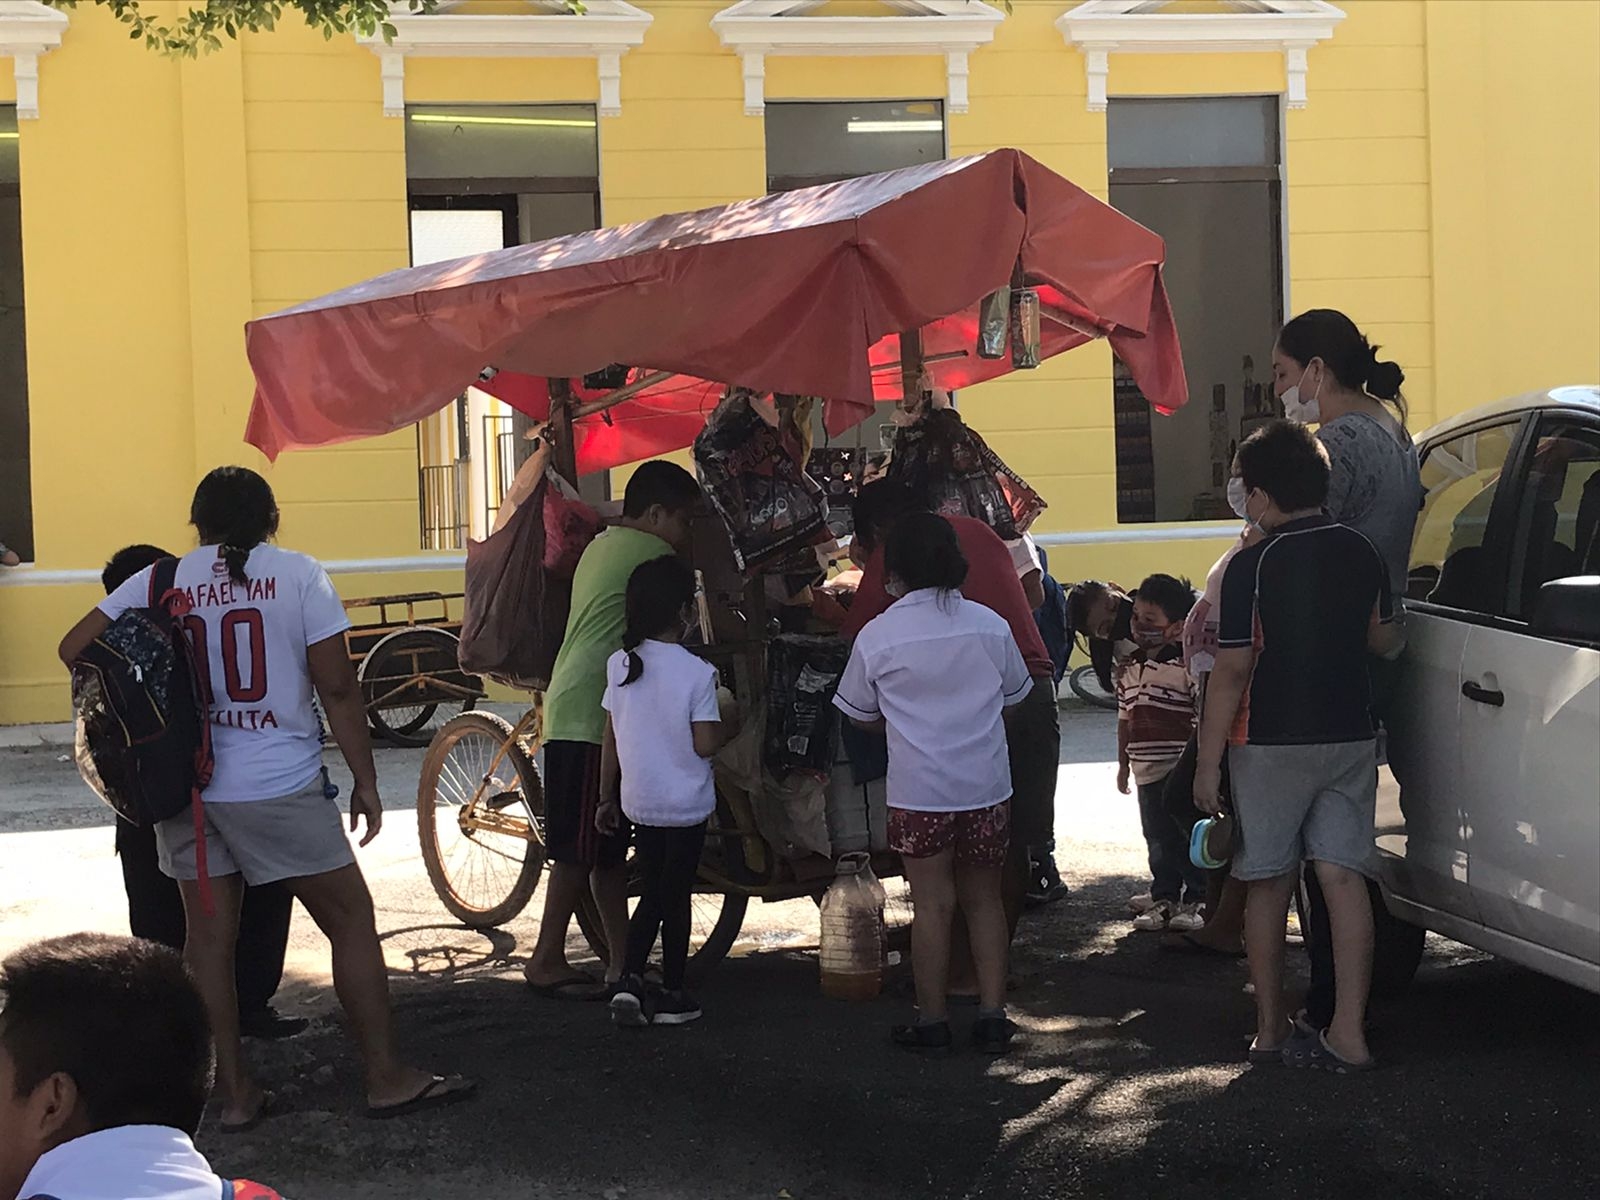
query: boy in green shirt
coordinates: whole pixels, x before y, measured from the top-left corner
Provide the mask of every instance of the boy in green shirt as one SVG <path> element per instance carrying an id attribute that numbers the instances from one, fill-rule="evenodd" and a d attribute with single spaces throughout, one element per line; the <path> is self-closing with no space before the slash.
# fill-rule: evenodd
<path id="1" fill-rule="evenodd" d="M 692 515 L 703 496 L 693 476 L 675 464 L 657 459 L 641 465 L 627 483 L 621 520 L 603 532 L 585 549 L 574 576 L 570 616 L 545 698 L 543 715 L 545 848 L 549 877 L 539 938 L 523 975 L 538 994 L 559 1000 L 600 1000 L 609 992 L 566 961 L 568 925 L 586 885 L 592 888 L 612 956 L 605 975 L 608 986 L 620 978 L 627 926 L 625 859 L 631 830 L 624 818 L 616 832 L 601 834 L 595 825 L 605 713 L 602 704 L 607 659 L 621 647 L 625 621 L 624 594 L 633 569 L 647 561 L 688 549 Z"/>

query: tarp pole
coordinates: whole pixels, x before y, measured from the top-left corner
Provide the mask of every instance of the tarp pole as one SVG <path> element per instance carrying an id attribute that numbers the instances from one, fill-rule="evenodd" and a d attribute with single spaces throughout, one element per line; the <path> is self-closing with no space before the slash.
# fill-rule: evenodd
<path id="1" fill-rule="evenodd" d="M 552 464 L 557 472 L 575 488 L 578 484 L 573 426 L 573 401 L 569 379 L 552 377 L 547 379 L 550 396 L 549 431 L 552 442 Z"/>
<path id="2" fill-rule="evenodd" d="M 900 367 L 902 382 L 902 406 L 908 409 L 920 398 L 922 376 L 924 365 L 921 331 L 918 329 L 899 333 Z"/>

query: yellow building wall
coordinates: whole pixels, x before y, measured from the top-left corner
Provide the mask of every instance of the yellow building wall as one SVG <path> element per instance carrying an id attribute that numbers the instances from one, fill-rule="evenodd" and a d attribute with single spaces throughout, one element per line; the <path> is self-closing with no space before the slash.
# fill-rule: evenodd
<path id="1" fill-rule="evenodd" d="M 147 53 L 101 10 L 80 5 L 60 49 L 41 59 L 41 120 L 20 122 L 37 565 L 0 577 L 0 723 L 63 718 L 67 694 L 52 649 L 64 627 L 99 595 L 85 574 L 121 544 L 149 540 L 187 547 L 186 508 L 196 479 L 222 461 L 266 467 L 240 440 L 252 386 L 240 331 L 244 321 L 406 263 L 408 255 L 404 122 L 383 115 L 378 57 L 346 38 L 328 42 L 291 20 L 193 63 Z M 1600 6 L 1547 0 L 1349 0 L 1333 40 L 1310 51 L 1308 106 L 1285 116 L 1288 308 L 1335 306 L 1348 312 L 1406 368 L 1413 427 L 1493 398 L 1559 382 L 1600 380 L 1600 91 L 1593 65 Z M 729 0 L 643 0 L 656 22 L 622 64 L 622 115 L 598 123 L 603 219 L 613 225 L 758 195 L 765 187 L 764 121 L 743 113 L 741 65 L 709 26 Z M 963 394 L 966 415 L 1051 502 L 1039 530 L 1071 539 L 1053 548 L 1052 567 L 1061 578 L 1110 577 L 1129 585 L 1154 569 L 1202 575 L 1228 536 L 1171 540 L 1115 521 L 1110 354 L 1096 345 Z M 990 44 L 970 56 L 971 111 L 946 118 L 952 156 L 1017 145 L 1103 199 L 1107 191 L 1105 116 L 1087 111 L 1083 60 L 1052 25 L 1069 3 L 1018 1 Z M 419 557 L 415 436 L 410 431 L 355 445 L 286 455 L 269 473 L 284 509 L 283 542 L 332 561 Z M 405 92 L 413 103 L 593 103 L 599 93 L 592 59 L 409 60 Z M 767 99 L 940 99 L 947 83 L 941 58 L 767 58 Z M 1276 94 L 1285 88 L 1281 55 L 1113 55 L 1111 95 Z M 346 595 L 459 585 L 458 571 L 338 575 Z M 0 69 L 0 104 L 10 99 L 11 71 Z"/>

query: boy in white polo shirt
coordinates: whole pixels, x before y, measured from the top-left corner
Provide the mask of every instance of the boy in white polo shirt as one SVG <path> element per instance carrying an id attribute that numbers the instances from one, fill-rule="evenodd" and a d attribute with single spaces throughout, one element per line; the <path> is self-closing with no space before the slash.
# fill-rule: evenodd
<path id="1" fill-rule="evenodd" d="M 278 1194 L 260 1186 L 220 1179 L 192 1143 L 211 1089 L 212 1049 L 204 1002 L 177 953 L 154 942 L 84 933 L 32 944 L 0 962 L 0 1198 L 26 1200 L 211 1200 L 235 1196 L 274 1200 Z"/>
<path id="2" fill-rule="evenodd" d="M 889 840 L 904 862 L 916 909 L 912 935 L 918 1021 L 893 1029 L 894 1042 L 912 1050 L 941 1050 L 952 1043 L 946 1008 L 951 926 L 958 896 L 967 924 L 979 986 L 980 1015 L 973 1029 L 974 1045 L 983 1052 L 1000 1053 L 1008 1047 L 1016 1029 L 1004 1012 L 1004 993 L 1008 931 L 1001 895 L 1001 877 L 1009 841 L 1011 781 L 1003 710 L 1024 700 L 1034 685 L 1008 624 L 994 612 L 959 595 L 968 567 L 951 523 L 928 512 L 903 516 L 884 547 L 889 589 L 903 598 L 867 623 L 857 637 L 833 703 L 858 726 L 887 729 Z"/>

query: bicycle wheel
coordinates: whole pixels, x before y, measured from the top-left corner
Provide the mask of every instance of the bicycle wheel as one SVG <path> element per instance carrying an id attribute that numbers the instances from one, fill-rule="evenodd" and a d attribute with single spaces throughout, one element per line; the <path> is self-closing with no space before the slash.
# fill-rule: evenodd
<path id="1" fill-rule="evenodd" d="M 535 764 L 513 737 L 512 726 L 492 714 L 474 710 L 451 719 L 435 737 L 422 766 L 417 807 L 420 846 L 429 878 L 444 907 L 469 927 L 484 928 L 503 925 L 523 911 L 537 887 L 544 863 L 542 786 Z"/>
<path id="2" fill-rule="evenodd" d="M 397 631 L 384 638 L 367 653 L 357 671 L 369 722 L 376 734 L 393 744 L 406 747 L 422 747 L 430 744 L 432 723 L 441 705 L 437 698 L 443 683 L 461 689 L 476 682 L 461 671 L 457 662 L 458 639 L 447 631 L 422 627 Z"/>
<path id="3" fill-rule="evenodd" d="M 725 957 L 737 939 L 748 907 L 748 897 L 742 894 L 698 891 L 692 895 L 689 955 L 687 972 L 690 983 L 700 983 L 712 967 Z M 575 914 L 580 928 L 597 956 L 603 963 L 609 963 L 610 951 L 592 894 L 585 890 Z M 629 900 L 637 899 L 640 888 L 630 852 L 629 869 Z"/>
<path id="4" fill-rule="evenodd" d="M 1114 692 L 1108 692 L 1101 688 L 1100 683 L 1092 665 L 1083 665 L 1072 671 L 1069 676 L 1070 688 L 1077 697 L 1093 706 L 1105 709 L 1116 709 L 1117 701 Z"/>

